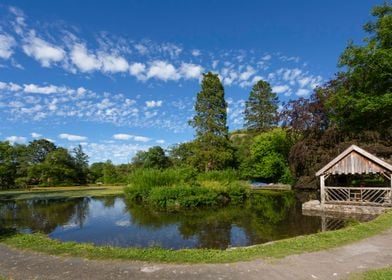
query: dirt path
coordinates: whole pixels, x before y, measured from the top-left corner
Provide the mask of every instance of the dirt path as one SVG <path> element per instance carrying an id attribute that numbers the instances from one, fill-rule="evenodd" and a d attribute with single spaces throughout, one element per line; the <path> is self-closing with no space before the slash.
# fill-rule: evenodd
<path id="1" fill-rule="evenodd" d="M 0 275 L 17 279 L 158 279 L 185 279 L 189 280 L 220 279 L 339 279 L 346 277 L 350 272 L 362 271 L 392 265 L 392 229 L 379 235 L 339 248 L 323 251 L 290 256 L 283 259 L 270 261 L 258 260 L 247 262 L 240 262 L 229 264 L 178 265 L 172 264 L 152 264 L 132 261 L 99 261 L 68 257 L 59 257 L 36 253 L 29 251 L 22 251 L 10 248 L 0 243 Z"/>

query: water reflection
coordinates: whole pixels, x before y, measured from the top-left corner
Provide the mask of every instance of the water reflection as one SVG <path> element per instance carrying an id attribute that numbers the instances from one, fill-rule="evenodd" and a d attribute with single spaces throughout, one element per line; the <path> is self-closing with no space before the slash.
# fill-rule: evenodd
<path id="1" fill-rule="evenodd" d="M 263 195 L 255 194 L 243 207 L 229 207 L 217 209 L 208 209 L 172 212 L 164 212 L 145 206 L 136 204 L 128 201 L 122 197 L 34 200 L 0 202 L 0 223 L 1 227 L 18 229 L 22 231 L 47 233 L 50 237 L 65 241 L 90 242 L 99 245 L 106 245 L 126 247 L 142 247 L 159 246 L 167 248 L 227 248 L 233 246 L 245 246 L 262 243 L 298 235 L 313 233 L 322 230 L 322 217 L 306 216 L 301 214 L 301 204 L 292 192 L 273 195 Z M 340 226 L 344 226 L 346 222 L 341 222 Z"/>

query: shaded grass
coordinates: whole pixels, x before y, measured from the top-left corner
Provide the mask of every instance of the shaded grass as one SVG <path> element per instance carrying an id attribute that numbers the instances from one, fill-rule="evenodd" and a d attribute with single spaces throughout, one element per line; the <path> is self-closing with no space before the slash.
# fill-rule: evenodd
<path id="1" fill-rule="evenodd" d="M 11 234 L 1 236 L 0 241 L 11 246 L 23 249 L 30 249 L 36 251 L 57 255 L 77 256 L 92 259 L 116 259 L 161 262 L 188 263 L 218 263 L 251 260 L 257 258 L 281 258 L 289 255 L 328 249 L 348 244 L 379 233 L 392 227 L 392 212 L 388 212 L 369 222 L 352 226 L 339 230 L 319 233 L 282 240 L 267 244 L 241 248 L 234 248 L 225 250 L 207 249 L 194 249 L 172 250 L 160 248 L 124 248 L 97 246 L 85 243 L 65 242 L 56 241 L 49 238 L 43 234 Z"/>
<path id="2" fill-rule="evenodd" d="M 71 186 L 69 187 L 40 187 L 34 188 L 30 190 L 14 190 L 0 191 L 0 200 L 14 200 L 35 199 L 58 198 L 76 198 L 89 196 L 92 197 L 97 197 L 115 195 L 123 194 L 124 186 Z"/>
<path id="3" fill-rule="evenodd" d="M 370 270 L 363 273 L 356 273 L 347 278 L 349 279 L 347 280 L 388 280 L 392 279 L 392 266 L 390 267 L 380 269 Z"/>

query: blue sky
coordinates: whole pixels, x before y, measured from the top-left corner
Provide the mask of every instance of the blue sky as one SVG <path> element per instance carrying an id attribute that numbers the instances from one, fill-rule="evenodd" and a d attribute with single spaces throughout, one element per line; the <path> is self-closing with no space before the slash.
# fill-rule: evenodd
<path id="1" fill-rule="evenodd" d="M 365 36 L 361 26 L 371 18 L 370 9 L 381 1 L 158 1 L 6 1 L 0 3 L 0 139 L 16 143 L 25 143 L 40 138 L 49 139 L 58 145 L 70 148 L 81 143 L 92 162 L 110 159 L 116 163 L 129 162 L 136 151 L 156 145 L 166 148 L 173 144 L 193 139 L 194 132 L 187 122 L 194 114 L 193 107 L 196 95 L 200 88 L 200 78 L 203 72 L 211 71 L 219 75 L 225 87 L 226 98 L 229 104 L 228 119 L 230 131 L 242 127 L 242 110 L 252 85 L 259 79 L 268 80 L 282 102 L 302 96 L 307 97 L 315 87 L 330 79 L 338 70 L 337 65 L 338 57 L 350 39 L 358 43 Z"/>

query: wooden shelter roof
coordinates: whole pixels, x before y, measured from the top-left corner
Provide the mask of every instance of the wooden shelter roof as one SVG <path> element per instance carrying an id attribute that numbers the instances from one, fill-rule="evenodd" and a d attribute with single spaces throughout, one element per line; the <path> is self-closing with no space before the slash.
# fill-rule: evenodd
<path id="1" fill-rule="evenodd" d="M 387 172 L 392 174 L 392 165 L 389 164 L 366 151 L 355 145 L 352 145 L 344 151 L 334 159 L 317 172 L 316 173 L 316 177 L 324 174 L 344 174 L 383 173 Z"/>

